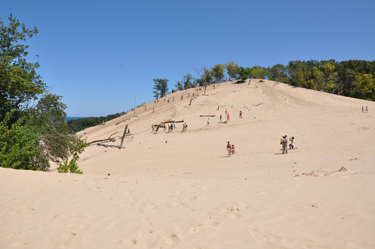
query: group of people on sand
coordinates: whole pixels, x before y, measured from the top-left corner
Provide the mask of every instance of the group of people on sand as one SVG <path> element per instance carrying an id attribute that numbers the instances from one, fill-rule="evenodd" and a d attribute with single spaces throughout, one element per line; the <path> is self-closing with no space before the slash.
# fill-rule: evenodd
<path id="1" fill-rule="evenodd" d="M 282 154 L 287 154 L 288 152 L 288 146 L 290 150 L 291 149 L 298 149 L 295 146 L 295 138 L 293 137 L 289 139 L 287 135 L 284 136 L 283 135 L 280 141 L 281 146 L 282 144 Z M 290 145 L 289 143 L 290 141 Z"/>
<path id="2" fill-rule="evenodd" d="M 367 114 L 368 112 L 368 107 L 367 105 L 365 109 L 363 105 L 362 107 L 362 113 L 366 112 Z"/>
<path id="3" fill-rule="evenodd" d="M 225 109 L 225 114 L 227 118 L 227 121 L 225 122 L 229 122 L 230 120 L 230 115 L 227 109 Z M 243 119 L 241 118 L 243 118 L 242 113 L 242 111 L 240 111 L 239 114 L 239 118 Z M 222 122 L 222 118 L 223 118 L 221 114 L 220 116 L 220 122 Z"/>
<path id="4" fill-rule="evenodd" d="M 234 145 L 232 144 L 228 141 L 227 144 L 226 149 L 228 153 L 228 156 L 231 157 L 231 155 L 235 154 L 236 153 Z"/>
<path id="5" fill-rule="evenodd" d="M 164 130 L 165 132 L 167 128 L 168 129 L 168 133 L 173 131 L 176 127 L 176 122 L 174 122 L 169 125 L 164 124 L 158 125 L 152 125 L 152 132 L 158 133 L 160 127 L 164 128 Z M 185 123 L 184 122 L 182 132 L 186 131 L 187 127 L 187 124 Z"/>

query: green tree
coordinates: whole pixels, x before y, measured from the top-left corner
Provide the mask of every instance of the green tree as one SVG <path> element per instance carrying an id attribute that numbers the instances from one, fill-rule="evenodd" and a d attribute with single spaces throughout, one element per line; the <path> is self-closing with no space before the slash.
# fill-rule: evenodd
<path id="1" fill-rule="evenodd" d="M 361 74 L 356 76 L 355 77 L 354 86 L 350 93 L 353 97 L 374 101 L 375 99 L 375 80 L 371 74 Z"/>
<path id="2" fill-rule="evenodd" d="M 42 149 L 38 146 L 40 138 L 36 127 L 32 124 L 32 116 L 24 116 L 18 119 L 12 124 L 10 124 L 11 117 L 16 111 L 12 110 L 4 115 L 4 119 L 0 123 L 0 166 L 7 168 L 22 169 L 37 170 L 42 168 L 33 162 L 33 159 L 42 153 Z"/>
<path id="3" fill-rule="evenodd" d="M 183 83 L 182 85 L 181 81 L 177 81 L 176 86 L 175 84 L 176 90 L 183 90 L 184 88 Z"/>
<path id="4" fill-rule="evenodd" d="M 215 79 L 216 81 L 221 82 L 221 81 L 224 77 L 224 71 L 225 67 L 224 65 L 219 63 L 220 64 L 217 64 L 213 67 L 211 68 L 210 73 Z"/>
<path id="5" fill-rule="evenodd" d="M 238 70 L 238 77 L 242 79 L 242 81 L 244 81 L 250 77 L 251 73 L 252 69 L 251 71 L 251 68 L 246 67 L 248 68 L 239 67 Z"/>
<path id="6" fill-rule="evenodd" d="M 167 84 L 169 80 L 165 78 L 163 79 L 153 79 L 154 83 L 154 88 L 153 86 L 154 91 L 153 92 L 156 99 L 164 97 L 167 94 L 168 90 L 168 86 Z"/>
<path id="7" fill-rule="evenodd" d="M 253 66 L 251 69 L 251 73 L 252 77 L 257 79 L 258 78 L 265 79 L 268 73 L 267 70 L 267 68 L 265 68 L 258 66 Z"/>
<path id="8" fill-rule="evenodd" d="M 186 72 L 183 76 L 181 81 L 177 81 L 177 84 L 175 86 L 177 90 L 180 90 L 187 89 L 191 88 L 194 83 L 194 78 L 190 72 Z"/>
<path id="9" fill-rule="evenodd" d="M 12 17 L 12 13 L 9 18 L 9 26 L 5 26 L 0 18 L 0 119 L 4 119 L 6 113 L 13 109 L 14 111 L 9 123 L 14 123 L 22 114 L 25 103 L 36 100 L 39 94 L 45 93 L 45 85 L 40 76 L 36 73 L 36 69 L 39 67 L 39 63 L 27 63 L 25 58 L 28 53 L 26 49 L 30 46 L 21 44 L 21 42 L 26 40 L 27 37 L 31 38 L 38 33 L 37 27 L 31 30 L 26 28 L 25 25 L 20 23 L 18 19 Z"/>
<path id="10" fill-rule="evenodd" d="M 287 73 L 287 69 L 284 65 L 280 64 L 277 64 L 268 69 L 268 75 L 269 79 L 275 81 L 282 82 L 286 83 L 288 79 Z"/>
<path id="11" fill-rule="evenodd" d="M 78 154 L 82 152 L 87 145 L 86 143 L 74 135 L 70 135 L 68 125 L 65 121 L 66 115 L 65 110 L 67 106 L 60 101 L 61 97 L 53 94 L 45 94 L 38 102 L 35 108 L 28 110 L 33 117 L 33 122 L 35 127 L 38 127 L 38 132 L 41 136 L 38 146 L 41 148 L 41 153 L 33 159 L 35 164 L 37 164 L 45 170 L 49 167 L 49 161 L 60 163 L 67 160 L 72 155 L 76 155 L 77 159 L 79 158 Z"/>
<path id="12" fill-rule="evenodd" d="M 35 70 L 39 67 L 39 63 L 27 63 L 26 59 L 28 46 L 21 43 L 39 32 L 35 29 L 29 30 L 15 18 L 10 15 L 9 20 L 9 26 L 5 26 L 0 20 L 0 120 L 4 120 L 1 124 L 1 142 L 0 147 L 1 153 L 0 166 L 6 167 L 28 169 L 38 169 L 47 170 L 49 167 L 49 160 L 59 162 L 61 159 L 67 161 L 70 156 L 78 156 L 83 150 L 86 145 L 83 141 L 68 133 L 68 128 L 65 122 L 66 115 L 64 111 L 66 106 L 60 102 L 60 97 L 50 94 L 46 90 L 46 86 L 41 77 Z M 30 102 L 37 102 L 36 107 L 30 107 Z"/>
<path id="13" fill-rule="evenodd" d="M 336 87 L 336 82 L 338 74 L 339 73 L 335 72 L 335 66 L 328 62 L 325 62 L 321 67 L 323 72 L 324 84 L 324 90 L 327 92 L 332 92 Z"/>
<path id="14" fill-rule="evenodd" d="M 225 65 L 225 69 L 227 70 L 227 74 L 232 78 L 238 78 L 238 74 L 239 68 L 238 64 L 235 64 L 234 61 L 233 62 L 229 62 L 226 64 Z"/>

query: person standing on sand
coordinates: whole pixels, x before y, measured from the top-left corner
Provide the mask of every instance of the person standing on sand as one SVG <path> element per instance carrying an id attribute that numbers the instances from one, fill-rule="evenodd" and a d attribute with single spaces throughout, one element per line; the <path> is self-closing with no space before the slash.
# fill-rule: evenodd
<path id="1" fill-rule="evenodd" d="M 222 122 L 222 115 L 220 115 L 220 122 Z"/>
<path id="2" fill-rule="evenodd" d="M 153 113 L 155 109 L 154 108 L 153 106 Z"/>
<path id="3" fill-rule="evenodd" d="M 368 113 L 368 106 L 366 106 L 365 112 Z"/>
<path id="4" fill-rule="evenodd" d="M 231 145 L 229 141 L 228 140 L 226 148 L 228 153 L 229 158 L 231 155 Z"/>
<path id="5" fill-rule="evenodd" d="M 280 139 L 281 148 L 283 152 L 283 154 L 285 154 L 286 148 L 285 136 L 281 136 L 283 137 Z"/>
<path id="6" fill-rule="evenodd" d="M 227 116 L 227 122 L 230 121 L 230 116 L 228 111 Z"/>
<path id="7" fill-rule="evenodd" d="M 208 117 L 207 124 L 208 126 L 210 123 L 210 119 Z"/>
<path id="8" fill-rule="evenodd" d="M 295 146 L 295 140 L 293 136 L 291 139 L 288 140 L 292 142 L 290 144 L 289 147 L 291 149 L 297 149 Z"/>
<path id="9" fill-rule="evenodd" d="M 240 111 L 239 116 L 241 119 L 242 117 L 242 111 Z"/>
<path id="10" fill-rule="evenodd" d="M 362 114 L 364 111 L 364 106 L 362 106 Z"/>
<path id="11" fill-rule="evenodd" d="M 173 126 L 174 124 L 174 128 L 176 128 L 176 123 L 174 121 Z"/>
<path id="12" fill-rule="evenodd" d="M 234 154 L 236 153 L 234 145 L 232 145 L 231 149 L 231 153 Z"/>
<path id="13" fill-rule="evenodd" d="M 152 130 L 154 133 L 155 127 L 155 125 L 152 125 Z"/>
<path id="14" fill-rule="evenodd" d="M 285 141 L 284 139 L 285 145 L 285 151 L 287 155 L 288 152 L 288 141 L 289 143 L 287 135 L 285 135 Z"/>

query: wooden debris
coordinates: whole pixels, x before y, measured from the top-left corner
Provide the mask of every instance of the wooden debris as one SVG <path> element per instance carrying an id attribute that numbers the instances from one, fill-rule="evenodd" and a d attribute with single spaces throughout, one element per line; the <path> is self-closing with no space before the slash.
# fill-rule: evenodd
<path id="1" fill-rule="evenodd" d="M 120 147 L 119 149 L 123 148 L 122 147 L 123 141 L 125 137 L 127 129 L 128 129 L 128 123 L 125 127 L 124 131 L 121 141 L 119 148 Z"/>
<path id="2" fill-rule="evenodd" d="M 171 120 L 173 121 L 166 121 L 162 122 L 159 124 L 152 124 L 156 127 L 164 127 L 164 124 L 172 123 L 176 122 L 174 123 L 182 123 L 185 121 L 183 120 L 179 121 L 175 121 Z"/>
<path id="3" fill-rule="evenodd" d="M 200 115 L 200 117 L 215 117 L 215 115 Z"/>
<path id="4" fill-rule="evenodd" d="M 98 146 L 104 146 L 106 148 L 111 147 L 120 149 L 124 148 L 125 150 L 125 147 L 122 147 L 118 145 L 110 145 L 101 143 L 97 143 Z"/>
<path id="5" fill-rule="evenodd" d="M 112 134 L 108 137 L 110 138 L 97 140 L 90 142 L 89 143 L 90 145 L 95 143 L 102 142 L 102 143 L 106 142 L 110 142 L 110 141 L 114 142 L 116 140 L 113 138 L 111 138 L 111 136 L 119 132 L 116 132 Z"/>

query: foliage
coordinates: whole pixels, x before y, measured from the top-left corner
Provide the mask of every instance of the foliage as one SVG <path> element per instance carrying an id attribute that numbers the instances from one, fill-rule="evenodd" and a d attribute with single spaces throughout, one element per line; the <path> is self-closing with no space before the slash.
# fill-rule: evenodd
<path id="1" fill-rule="evenodd" d="M 86 128 L 98 125 L 102 123 L 102 121 L 106 122 L 122 115 L 123 114 L 127 113 L 125 112 L 121 113 L 111 114 L 110 115 L 98 117 L 92 117 L 77 119 L 67 121 L 69 132 L 77 133 L 76 132 L 86 129 Z"/>
<path id="2" fill-rule="evenodd" d="M 257 66 L 253 66 L 251 69 L 251 77 L 258 79 L 257 78 L 265 79 L 267 77 L 268 73 L 268 69 L 263 67 Z"/>
<path id="3" fill-rule="evenodd" d="M 250 77 L 252 71 L 251 68 L 246 67 L 248 68 L 239 67 L 238 70 L 238 75 L 240 79 L 241 77 L 242 81 L 244 81 Z"/>
<path id="4" fill-rule="evenodd" d="M 354 86 L 351 92 L 351 96 L 363 99 L 370 100 L 375 100 L 375 80 L 371 74 L 360 74 L 355 76 Z"/>
<path id="5" fill-rule="evenodd" d="M 0 157 L 1 166 L 20 169 L 47 170 L 49 167 L 49 161 L 60 162 L 65 160 L 74 154 L 78 160 L 78 154 L 84 150 L 86 143 L 78 138 L 68 133 L 68 127 L 65 121 L 66 114 L 64 110 L 66 107 L 60 100 L 60 96 L 49 94 L 46 90 L 46 86 L 41 77 L 35 71 L 39 67 L 39 63 L 27 63 L 26 59 L 28 46 L 21 43 L 30 37 L 38 33 L 37 29 L 29 30 L 15 18 L 10 15 L 8 28 L 1 21 L 0 34 L 0 107 L 1 133 L 0 148 L 1 152 Z M 31 103 L 38 103 L 32 108 Z"/>
<path id="6" fill-rule="evenodd" d="M 41 169 L 37 164 L 33 163 L 32 158 L 34 158 L 42 152 L 40 147 L 37 146 L 39 142 L 40 137 L 37 132 L 36 127 L 32 125 L 32 116 L 24 116 L 16 120 L 16 122 L 10 125 L 11 116 L 14 115 L 15 110 L 10 110 L 12 111 L 6 113 L 4 119 L 0 123 L 0 166 L 7 168 L 36 170 Z"/>
<path id="7" fill-rule="evenodd" d="M 176 90 L 182 90 L 191 88 L 193 86 L 195 78 L 194 80 L 194 78 L 190 72 L 186 72 L 183 76 L 181 81 L 177 81 L 176 86 L 175 84 Z"/>
<path id="8" fill-rule="evenodd" d="M 226 64 L 225 65 L 225 69 L 227 70 L 227 74 L 232 78 L 238 78 L 239 68 L 238 64 L 235 64 L 234 61 L 233 62 L 229 62 Z"/>
<path id="9" fill-rule="evenodd" d="M 268 78 L 271 80 L 286 83 L 288 79 L 287 73 L 287 69 L 284 65 L 280 64 L 277 64 L 268 69 Z"/>
<path id="10" fill-rule="evenodd" d="M 167 93 L 168 92 L 168 88 L 167 84 L 169 80 L 165 78 L 163 79 L 153 79 L 154 83 L 154 88 L 153 86 L 154 91 L 153 92 L 156 99 L 164 97 Z"/>
<path id="11" fill-rule="evenodd" d="M 224 77 L 224 71 L 225 67 L 224 65 L 219 63 L 220 64 L 213 65 L 215 66 L 211 68 L 210 73 L 215 79 L 216 81 L 221 82 L 221 81 Z"/>
<path id="12" fill-rule="evenodd" d="M 207 84 L 212 82 L 213 80 L 212 76 L 211 71 L 208 70 L 206 66 L 202 67 L 201 67 L 198 69 L 194 68 L 199 75 L 201 77 L 195 81 L 196 85 L 203 86 Z"/>
<path id="13" fill-rule="evenodd" d="M 66 159 L 63 163 L 60 163 L 58 168 L 57 169 L 59 173 L 66 173 L 71 172 L 69 173 L 83 174 L 83 172 L 82 171 L 78 169 L 77 162 L 79 158 L 77 154 L 75 153 L 69 163 L 67 162 L 70 160 Z"/>
<path id="14" fill-rule="evenodd" d="M 45 85 L 42 81 L 40 76 L 36 73 L 35 69 L 39 67 L 39 63 L 27 63 L 25 58 L 28 54 L 25 50 L 29 47 L 20 43 L 21 41 L 25 41 L 27 37 L 32 37 L 38 33 L 37 27 L 31 30 L 26 28 L 25 25 L 20 23 L 18 19 L 13 18 L 11 13 L 9 20 L 9 26 L 5 26 L 0 18 L 0 93 L 0 119 L 4 119 L 6 113 L 13 109 L 14 111 L 9 123 L 13 123 L 22 116 L 22 108 L 25 103 L 37 99 L 38 94 L 41 94 L 45 92 Z"/>

